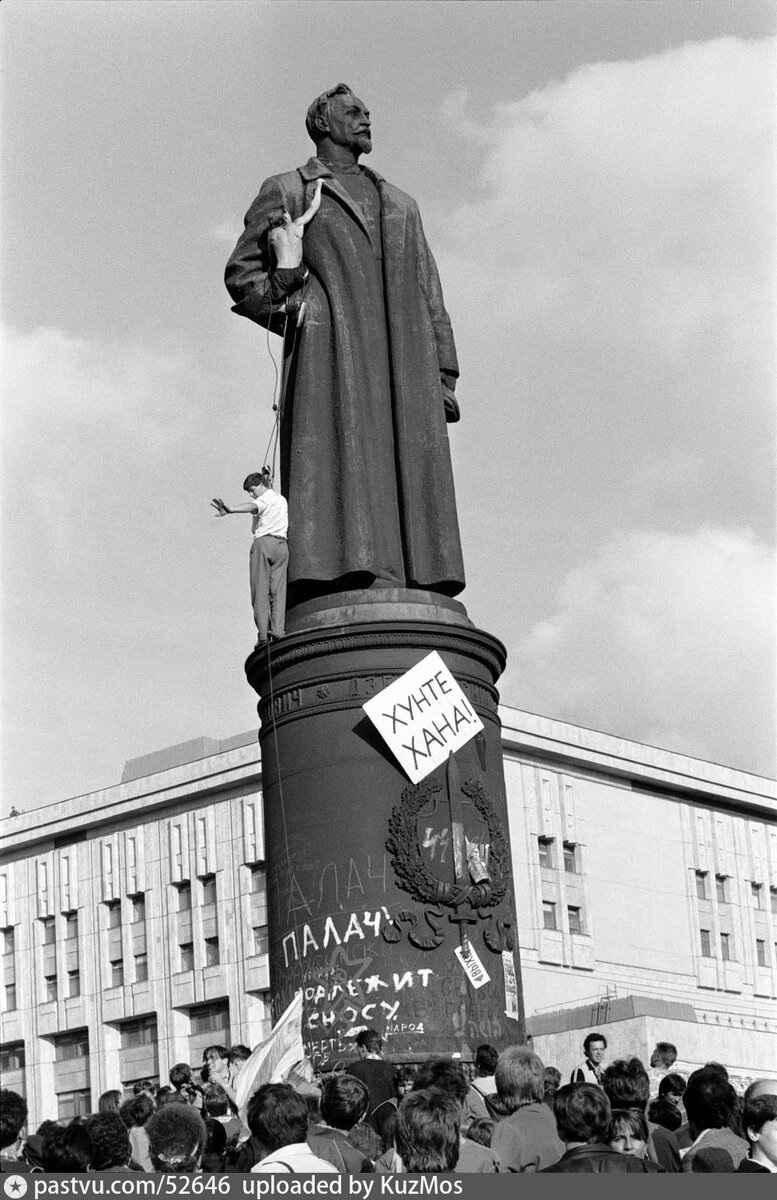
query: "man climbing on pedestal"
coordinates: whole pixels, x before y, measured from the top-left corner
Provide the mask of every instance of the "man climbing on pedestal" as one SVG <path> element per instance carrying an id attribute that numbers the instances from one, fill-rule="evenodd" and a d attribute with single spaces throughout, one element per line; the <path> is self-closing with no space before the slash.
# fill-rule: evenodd
<path id="1" fill-rule="evenodd" d="M 252 473 L 246 477 L 242 488 L 253 498 L 248 502 L 230 507 L 219 497 L 210 501 L 218 517 L 242 513 L 251 514 L 253 539 L 249 561 L 252 605 L 258 633 L 257 647 L 283 636 L 285 631 L 286 587 L 288 556 L 288 506 L 285 498 L 272 489 L 272 474 L 266 466 L 260 473 Z"/>

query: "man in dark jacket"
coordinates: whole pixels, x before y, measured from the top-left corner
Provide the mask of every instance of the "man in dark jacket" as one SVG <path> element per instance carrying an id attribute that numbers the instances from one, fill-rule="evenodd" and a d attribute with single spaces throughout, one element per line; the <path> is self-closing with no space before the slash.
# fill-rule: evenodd
<path id="1" fill-rule="evenodd" d="M 559 1159 L 564 1148 L 557 1132 L 553 1115 L 543 1101 L 544 1089 L 544 1065 L 539 1057 L 524 1047 L 510 1047 L 499 1056 L 495 1072 L 498 1102 L 507 1116 L 497 1124 L 492 1135 L 491 1148 L 499 1159 L 502 1171 L 523 1172 L 536 1172 L 550 1165 Z"/>
<path id="2" fill-rule="evenodd" d="M 459 419 L 455 394 L 458 363 L 437 269 L 427 244 L 416 202 L 357 160 L 372 149 L 369 112 L 346 84 L 340 84 L 317 98 L 308 110 L 306 126 L 317 152 L 304 166 L 266 180 L 246 217 L 245 228 L 227 265 L 225 280 L 237 313 L 285 335 L 284 393 L 281 399 L 281 486 L 289 502 L 289 607 L 318 594 L 367 587 L 427 589 L 452 596 L 464 589 L 464 578 L 446 422 Z M 274 263 L 268 235 L 279 212 L 298 222 L 320 189 L 320 208 L 305 227 L 302 263 L 282 268 Z M 304 291 L 306 318 L 299 327 L 280 312 Z"/>
<path id="3" fill-rule="evenodd" d="M 307 1142 L 313 1153 L 331 1163 L 340 1171 L 351 1174 L 374 1172 L 374 1165 L 350 1143 L 347 1135 L 366 1115 L 369 1105 L 369 1094 L 364 1082 L 348 1074 L 329 1078 L 322 1088 L 320 1106 L 323 1123 L 311 1124 L 308 1129 Z"/>
<path id="4" fill-rule="evenodd" d="M 611 1118 L 611 1105 L 599 1086 L 579 1083 L 566 1085 L 557 1091 L 553 1103 L 558 1132 L 566 1147 L 566 1151 L 559 1161 L 542 1169 L 542 1173 L 656 1173 L 664 1171 L 661 1167 L 647 1160 L 613 1150 L 605 1143 Z"/>

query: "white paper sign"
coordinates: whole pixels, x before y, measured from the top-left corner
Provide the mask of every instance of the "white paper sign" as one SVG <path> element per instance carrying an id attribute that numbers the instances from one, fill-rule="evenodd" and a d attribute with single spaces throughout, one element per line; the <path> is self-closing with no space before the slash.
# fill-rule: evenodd
<path id="1" fill-rule="evenodd" d="M 514 958 L 512 951 L 503 951 L 502 956 L 505 991 L 505 1015 L 518 1021 L 520 1017 L 518 1002 L 518 989 Z"/>
<path id="2" fill-rule="evenodd" d="M 473 987 L 477 989 L 490 982 L 490 977 L 470 942 L 466 955 L 461 946 L 455 948 L 455 954 L 462 966 Z"/>
<path id="3" fill-rule="evenodd" d="M 447 760 L 449 753 L 461 747 L 485 727 L 437 651 L 430 654 L 362 706 L 364 710 L 382 736 L 412 782 L 417 784 L 438 766 Z"/>

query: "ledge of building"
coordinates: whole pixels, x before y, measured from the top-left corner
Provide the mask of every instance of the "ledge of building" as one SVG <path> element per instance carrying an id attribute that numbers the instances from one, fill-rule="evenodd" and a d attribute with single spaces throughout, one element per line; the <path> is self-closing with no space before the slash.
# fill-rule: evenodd
<path id="1" fill-rule="evenodd" d="M 772 817 L 777 813 L 777 781 L 608 734 L 500 705 L 503 749 L 542 759 L 556 767 L 565 765 L 615 777 L 621 782 L 629 781 L 633 789 L 694 798 L 703 803 L 710 800 Z"/>
<path id="2" fill-rule="evenodd" d="M 631 995 L 595 1001 L 576 1008 L 560 1009 L 545 1013 L 537 1014 L 527 1018 L 527 1031 L 533 1038 L 578 1029 L 599 1027 L 613 1022 L 646 1016 L 697 1023 L 698 1018 L 692 1005 L 677 1001 L 670 1001 L 655 997 Z"/>

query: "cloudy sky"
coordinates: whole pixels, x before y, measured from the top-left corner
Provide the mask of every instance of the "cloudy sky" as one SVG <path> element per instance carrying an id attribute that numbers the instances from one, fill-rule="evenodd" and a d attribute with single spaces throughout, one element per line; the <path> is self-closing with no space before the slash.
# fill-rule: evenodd
<path id="1" fill-rule="evenodd" d="M 321 90 L 344 79 L 368 102 L 373 118 L 373 166 L 419 200 L 460 349 L 462 422 L 450 429 L 468 583 L 463 599 L 473 620 L 505 641 L 510 656 L 501 696 L 517 707 L 763 774 L 774 772 L 774 395 L 775 9 L 770 0 L 552 0 L 543 3 L 245 2 L 241 0 L 91 3 L 5 0 L 0 11 L 3 108 L 3 806 L 27 809 L 116 783 L 126 759 L 202 735 L 221 739 L 257 726 L 242 665 L 255 640 L 247 584 L 248 525 L 216 521 L 207 501 L 216 494 L 238 502 L 243 476 L 261 464 L 271 430 L 272 366 L 260 331 L 231 315 L 221 272 L 263 178 L 306 161 L 305 108 Z"/>

